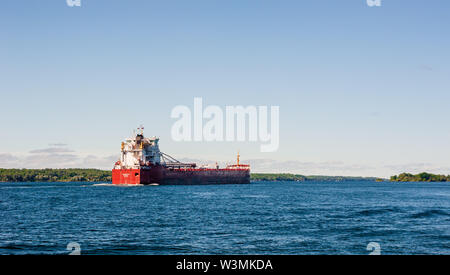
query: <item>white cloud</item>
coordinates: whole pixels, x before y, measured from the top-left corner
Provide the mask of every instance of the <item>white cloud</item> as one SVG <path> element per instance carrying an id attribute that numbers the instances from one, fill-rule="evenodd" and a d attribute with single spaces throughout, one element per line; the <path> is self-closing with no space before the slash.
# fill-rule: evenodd
<path id="1" fill-rule="evenodd" d="M 19 158 L 11 154 L 4 153 L 0 153 L 0 167 L 10 168 L 14 167 L 18 164 L 19 160 Z"/>
<path id="2" fill-rule="evenodd" d="M 67 145 L 61 145 L 61 147 L 53 147 L 42 149 L 31 150 L 28 154 L 23 155 L 6 153 L 0 153 L 0 168 L 28 168 L 32 169 L 51 168 L 94 168 L 107 170 L 111 169 L 114 163 L 119 157 L 115 155 L 104 156 L 84 155 L 77 153 L 73 150 L 66 148 L 60 148 Z"/>
<path id="3" fill-rule="evenodd" d="M 64 143 L 63 143 L 50 143 L 49 146 L 54 147 L 61 147 L 59 146 L 63 147 L 68 145 Z"/>
<path id="4" fill-rule="evenodd" d="M 119 159 L 118 155 L 102 156 L 88 155 L 83 158 L 81 162 L 81 168 L 94 168 L 92 167 L 103 169 L 112 169 L 114 163 Z"/>
<path id="5" fill-rule="evenodd" d="M 34 154 L 28 155 L 22 158 L 23 162 L 22 167 L 25 168 L 77 168 L 79 160 L 79 156 L 75 154 L 46 153 L 44 154 Z"/>
<path id="6" fill-rule="evenodd" d="M 62 148 L 50 147 L 52 148 L 39 149 L 33 150 L 28 153 L 35 154 L 39 154 L 46 153 L 50 154 L 55 153 L 66 153 L 73 152 L 75 151 L 66 148 Z"/>

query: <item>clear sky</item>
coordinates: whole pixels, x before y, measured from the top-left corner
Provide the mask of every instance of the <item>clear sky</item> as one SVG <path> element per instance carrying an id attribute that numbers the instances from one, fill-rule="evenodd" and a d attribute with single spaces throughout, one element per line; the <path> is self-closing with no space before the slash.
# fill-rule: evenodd
<path id="1" fill-rule="evenodd" d="M 380 176 L 387 177 L 394 173 L 427 171 L 450 174 L 450 0 L 382 0 L 381 7 L 369 7 L 364 0 L 169 0 L 165 1 L 81 0 L 81 7 L 68 7 L 65 0 L 38 1 L 6 0 L 0 6 L 0 167 L 95 167 L 110 169 L 120 150 L 120 142 L 140 124 L 145 124 L 146 135 L 160 135 L 160 150 L 177 157 L 213 161 L 234 160 L 236 151 L 240 149 L 242 161 L 250 161 L 255 171 L 280 171 L 307 174 Z M 170 118 L 170 112 L 177 104 L 192 106 L 194 97 L 202 97 L 205 105 L 280 105 L 280 147 L 276 153 L 260 153 L 258 143 L 221 142 L 176 142 L 171 139 L 170 130 L 174 120 Z"/>

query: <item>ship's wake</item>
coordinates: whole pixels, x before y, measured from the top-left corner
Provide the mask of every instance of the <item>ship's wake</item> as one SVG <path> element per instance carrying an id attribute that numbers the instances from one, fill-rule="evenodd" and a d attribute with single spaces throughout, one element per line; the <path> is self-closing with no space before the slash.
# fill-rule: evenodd
<path id="1" fill-rule="evenodd" d="M 119 184 L 105 183 L 102 183 L 98 184 L 94 184 L 91 186 L 104 186 L 121 187 L 129 187 L 144 186 L 143 184 Z"/>

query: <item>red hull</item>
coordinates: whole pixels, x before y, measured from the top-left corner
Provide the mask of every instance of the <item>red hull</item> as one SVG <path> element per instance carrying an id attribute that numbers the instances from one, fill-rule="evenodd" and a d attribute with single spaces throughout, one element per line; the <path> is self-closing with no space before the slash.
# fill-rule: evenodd
<path id="1" fill-rule="evenodd" d="M 250 183 L 250 169 L 169 169 L 162 166 L 153 166 L 151 167 L 143 167 L 139 169 L 112 169 L 112 183 L 117 185 L 121 184 L 132 185 L 142 184 L 146 185 L 150 184 L 169 185 L 195 185 L 218 184 L 246 184 Z"/>

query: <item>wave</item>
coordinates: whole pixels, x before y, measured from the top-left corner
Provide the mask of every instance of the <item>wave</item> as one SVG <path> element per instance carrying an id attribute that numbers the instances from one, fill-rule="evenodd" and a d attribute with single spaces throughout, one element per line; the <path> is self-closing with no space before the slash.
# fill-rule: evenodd
<path id="1" fill-rule="evenodd" d="M 270 198 L 270 196 L 268 195 L 242 195 L 241 198 Z"/>
<path id="2" fill-rule="evenodd" d="M 439 216 L 450 216 L 450 213 L 447 212 L 442 210 L 436 209 L 431 209 L 433 210 L 428 210 L 415 213 L 411 215 L 411 218 L 425 218 Z"/>
<path id="3" fill-rule="evenodd" d="M 359 211 L 355 214 L 366 216 L 379 215 L 391 212 L 395 212 L 398 210 L 394 208 L 385 208 L 383 209 L 368 209 Z"/>
<path id="4" fill-rule="evenodd" d="M 0 254 L 26 254 L 24 255 L 31 254 L 68 254 L 69 252 L 70 251 L 65 252 L 65 250 L 61 250 L 61 247 L 55 245 L 35 244 L 13 243 L 10 243 L 6 244 L 0 244 Z"/>
<path id="5" fill-rule="evenodd" d="M 204 198 L 208 198 L 216 195 L 216 192 L 195 192 L 192 194 L 196 197 Z"/>

